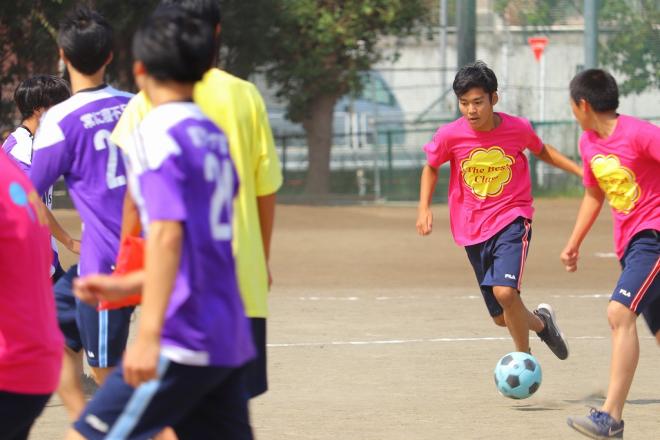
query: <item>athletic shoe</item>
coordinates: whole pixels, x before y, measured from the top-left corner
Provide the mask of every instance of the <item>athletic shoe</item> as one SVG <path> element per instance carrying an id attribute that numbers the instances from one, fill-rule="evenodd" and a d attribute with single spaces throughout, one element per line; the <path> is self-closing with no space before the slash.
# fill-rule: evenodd
<path id="1" fill-rule="evenodd" d="M 85 373 L 81 373 L 81 380 L 83 392 L 86 396 L 93 396 L 99 387 L 93 378 Z"/>
<path id="2" fill-rule="evenodd" d="M 582 434 L 593 439 L 610 439 L 614 438 L 623 439 L 624 421 L 617 422 L 606 412 L 600 411 L 595 408 L 591 408 L 589 416 L 568 417 L 567 422 L 569 426 Z"/>
<path id="3" fill-rule="evenodd" d="M 544 323 L 544 329 L 540 332 L 537 333 L 540 339 L 547 344 L 550 349 L 559 359 L 564 360 L 568 357 L 568 345 L 564 336 L 557 326 L 555 314 L 551 306 L 547 304 L 540 304 L 534 312 Z"/>

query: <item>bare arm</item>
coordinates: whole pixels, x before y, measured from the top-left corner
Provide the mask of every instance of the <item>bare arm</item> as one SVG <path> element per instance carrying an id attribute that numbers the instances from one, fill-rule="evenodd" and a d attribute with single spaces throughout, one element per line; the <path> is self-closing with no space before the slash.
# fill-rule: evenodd
<path id="1" fill-rule="evenodd" d="M 146 255 L 141 315 L 136 340 L 132 346 L 126 351 L 124 362 L 124 376 L 127 383 L 133 386 L 137 386 L 142 383 L 156 377 L 159 357 L 161 333 L 167 309 L 174 285 L 179 266 L 183 239 L 183 228 L 181 223 L 177 221 L 154 221 L 149 226 L 149 234 L 146 244 Z"/>
<path id="2" fill-rule="evenodd" d="M 416 226 L 419 235 L 427 235 L 432 232 L 433 216 L 432 212 L 430 208 L 438 177 L 439 170 L 427 164 L 423 167 L 420 185 L 420 196 L 418 208 L 418 216 Z"/>
<path id="3" fill-rule="evenodd" d="M 139 213 L 136 205 L 128 189 L 125 194 L 122 213 L 121 233 L 120 236 L 122 241 L 127 236 L 139 236 L 141 231 Z"/>
<path id="4" fill-rule="evenodd" d="M 565 247 L 560 256 L 560 258 L 567 271 L 572 272 L 577 271 L 577 263 L 579 255 L 579 249 L 584 239 L 598 216 L 603 204 L 604 198 L 604 194 L 599 187 L 586 187 L 584 197 L 579 210 L 573 231 Z"/>
<path id="5" fill-rule="evenodd" d="M 577 163 L 565 156 L 552 146 L 548 144 L 544 144 L 544 147 L 539 154 L 535 154 L 537 158 L 555 167 L 573 174 L 579 177 L 583 177 L 583 169 Z"/>
<path id="6" fill-rule="evenodd" d="M 276 200 L 276 194 L 274 193 L 269 195 L 257 197 L 258 212 L 265 257 L 267 262 L 269 261 L 270 249 L 272 235 L 274 223 Z"/>
<path id="7" fill-rule="evenodd" d="M 49 209 L 48 210 L 44 203 L 39 199 L 43 206 L 42 208 L 46 215 L 50 232 L 54 236 L 56 240 L 63 244 L 68 250 L 76 254 L 80 254 L 80 241 L 72 238 L 66 230 L 62 227 Z"/>
<path id="8" fill-rule="evenodd" d="M 74 279 L 73 288 L 74 294 L 82 301 L 94 307 L 101 301 L 117 301 L 136 292 L 141 292 L 144 282 L 144 270 L 141 270 L 122 275 L 93 274 Z"/>

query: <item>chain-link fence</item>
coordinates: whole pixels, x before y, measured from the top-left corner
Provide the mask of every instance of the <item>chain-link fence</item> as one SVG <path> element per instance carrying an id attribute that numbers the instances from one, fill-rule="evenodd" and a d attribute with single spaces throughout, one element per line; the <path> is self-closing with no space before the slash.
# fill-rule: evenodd
<path id="1" fill-rule="evenodd" d="M 418 199 L 420 172 L 427 160 L 422 148 L 432 137 L 437 127 L 450 121 L 434 121 L 415 124 L 406 124 L 398 129 L 374 129 L 364 132 L 335 134 L 330 162 L 330 193 L 370 200 L 413 201 Z M 276 136 L 276 144 L 282 164 L 285 182 L 281 192 L 285 195 L 303 194 L 308 163 L 308 152 L 304 135 L 297 134 L 289 136 Z M 579 179 L 540 161 L 530 153 L 529 157 L 532 181 L 535 195 L 578 195 L 583 191 Z M 570 158 L 579 162 L 578 141 L 582 130 L 573 120 L 533 123 L 535 129 L 545 143 L 552 145 Z M 449 166 L 441 167 L 439 183 L 435 193 L 436 201 L 446 201 L 449 172 Z M 647 119 L 659 124 L 660 116 Z"/>

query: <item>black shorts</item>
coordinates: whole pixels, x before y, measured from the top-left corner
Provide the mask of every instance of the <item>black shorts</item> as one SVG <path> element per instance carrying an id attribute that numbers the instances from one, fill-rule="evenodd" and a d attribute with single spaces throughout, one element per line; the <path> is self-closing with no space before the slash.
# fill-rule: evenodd
<path id="1" fill-rule="evenodd" d="M 253 398 L 264 393 L 268 390 L 267 369 L 266 340 L 266 318 L 250 318 L 251 327 L 254 345 L 257 353 L 255 358 L 245 366 L 245 370 L 246 386 L 249 398 Z"/>
<path id="2" fill-rule="evenodd" d="M 0 391 L 0 440 L 27 440 L 31 428 L 34 422 L 43 410 L 50 397 L 50 394 L 41 395 L 12 393 L 8 392 Z"/>
<path id="3" fill-rule="evenodd" d="M 122 364 L 113 372 L 88 404 L 80 418 L 74 425 L 75 429 L 87 439 L 130 439 L 135 440 L 150 439 L 167 426 L 172 426 L 179 440 L 202 439 L 251 440 L 253 436 L 249 422 L 248 403 L 243 369 L 191 366 L 179 364 L 161 357 L 158 378 L 134 388 L 124 382 Z"/>

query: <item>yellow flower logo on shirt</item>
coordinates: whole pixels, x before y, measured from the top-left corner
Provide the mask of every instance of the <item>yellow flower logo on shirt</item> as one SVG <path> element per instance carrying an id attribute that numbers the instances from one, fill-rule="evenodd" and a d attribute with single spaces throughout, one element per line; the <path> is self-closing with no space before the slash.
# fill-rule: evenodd
<path id="1" fill-rule="evenodd" d="M 515 163 L 515 159 L 511 156 L 506 154 L 502 148 L 498 146 L 494 146 L 487 149 L 482 148 L 478 148 L 472 151 L 469 157 L 465 159 L 461 162 L 461 167 L 463 179 L 466 185 L 471 188 L 474 195 L 481 199 L 498 196 L 502 193 L 505 187 L 512 180 L 512 171 L 511 166 Z"/>
<path id="2" fill-rule="evenodd" d="M 624 214 L 630 213 L 641 196 L 641 190 L 636 181 L 636 177 L 632 170 L 626 167 L 621 165 L 620 159 L 616 156 L 611 154 L 606 156 L 600 154 L 594 156 L 591 160 L 590 164 L 592 172 L 598 181 L 600 187 L 606 195 L 611 206 L 617 211 Z"/>

